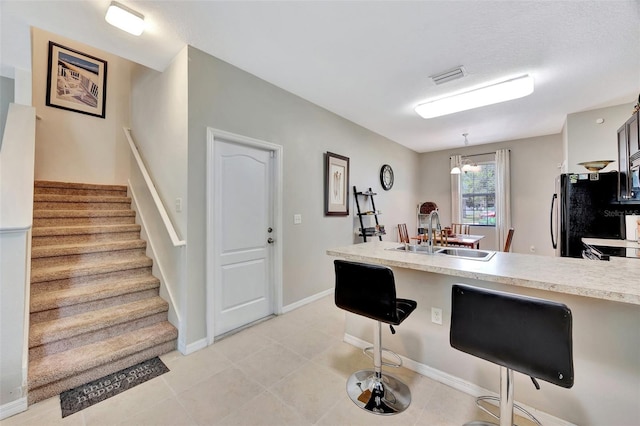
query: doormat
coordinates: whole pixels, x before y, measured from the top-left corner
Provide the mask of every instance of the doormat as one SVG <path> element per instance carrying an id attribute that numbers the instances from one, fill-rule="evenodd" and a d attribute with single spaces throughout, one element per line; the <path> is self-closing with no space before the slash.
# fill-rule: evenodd
<path id="1" fill-rule="evenodd" d="M 67 391 L 60 394 L 60 401 L 63 418 L 82 410 L 145 382 L 169 371 L 165 364 L 157 357 L 148 360 Z"/>

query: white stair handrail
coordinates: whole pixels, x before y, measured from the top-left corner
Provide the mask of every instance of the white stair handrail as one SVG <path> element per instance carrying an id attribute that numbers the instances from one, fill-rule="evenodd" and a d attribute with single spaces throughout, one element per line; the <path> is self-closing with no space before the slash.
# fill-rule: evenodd
<path id="1" fill-rule="evenodd" d="M 180 239 L 169 217 L 162 201 L 148 172 L 143 162 L 131 135 L 131 129 L 124 127 L 123 128 L 133 155 L 142 174 L 148 189 L 153 199 L 157 209 L 163 221 L 174 247 L 184 246 L 186 245 L 186 241 Z"/>

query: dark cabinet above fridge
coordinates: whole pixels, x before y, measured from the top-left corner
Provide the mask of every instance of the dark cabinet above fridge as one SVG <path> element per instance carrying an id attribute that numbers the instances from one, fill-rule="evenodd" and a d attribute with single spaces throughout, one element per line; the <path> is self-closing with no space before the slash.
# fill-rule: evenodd
<path id="1" fill-rule="evenodd" d="M 640 203 L 640 111 L 635 111 L 625 124 L 618 129 L 618 160 L 619 168 L 618 199 L 621 202 L 625 202 Z"/>

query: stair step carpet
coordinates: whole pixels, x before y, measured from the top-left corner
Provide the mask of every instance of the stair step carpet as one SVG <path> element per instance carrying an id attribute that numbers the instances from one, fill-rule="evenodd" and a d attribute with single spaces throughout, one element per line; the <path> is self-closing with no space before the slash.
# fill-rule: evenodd
<path id="1" fill-rule="evenodd" d="M 34 187 L 34 220 L 32 234 L 28 387 L 28 403 L 32 404 L 176 348 L 177 330 L 168 321 L 168 303 L 159 296 L 160 281 L 152 275 L 152 260 L 145 254 L 146 242 L 140 239 L 140 226 L 135 223 L 135 213 L 131 208 L 126 186 L 42 181 L 36 181 Z"/>

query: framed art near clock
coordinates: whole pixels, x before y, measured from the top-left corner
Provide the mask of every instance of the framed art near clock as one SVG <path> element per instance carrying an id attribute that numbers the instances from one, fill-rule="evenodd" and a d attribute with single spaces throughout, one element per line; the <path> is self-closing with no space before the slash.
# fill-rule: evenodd
<path id="1" fill-rule="evenodd" d="M 349 213 L 349 201 L 348 197 L 349 179 L 349 158 L 334 153 L 328 152 L 325 155 L 325 215 L 334 216 L 347 216 Z"/>

